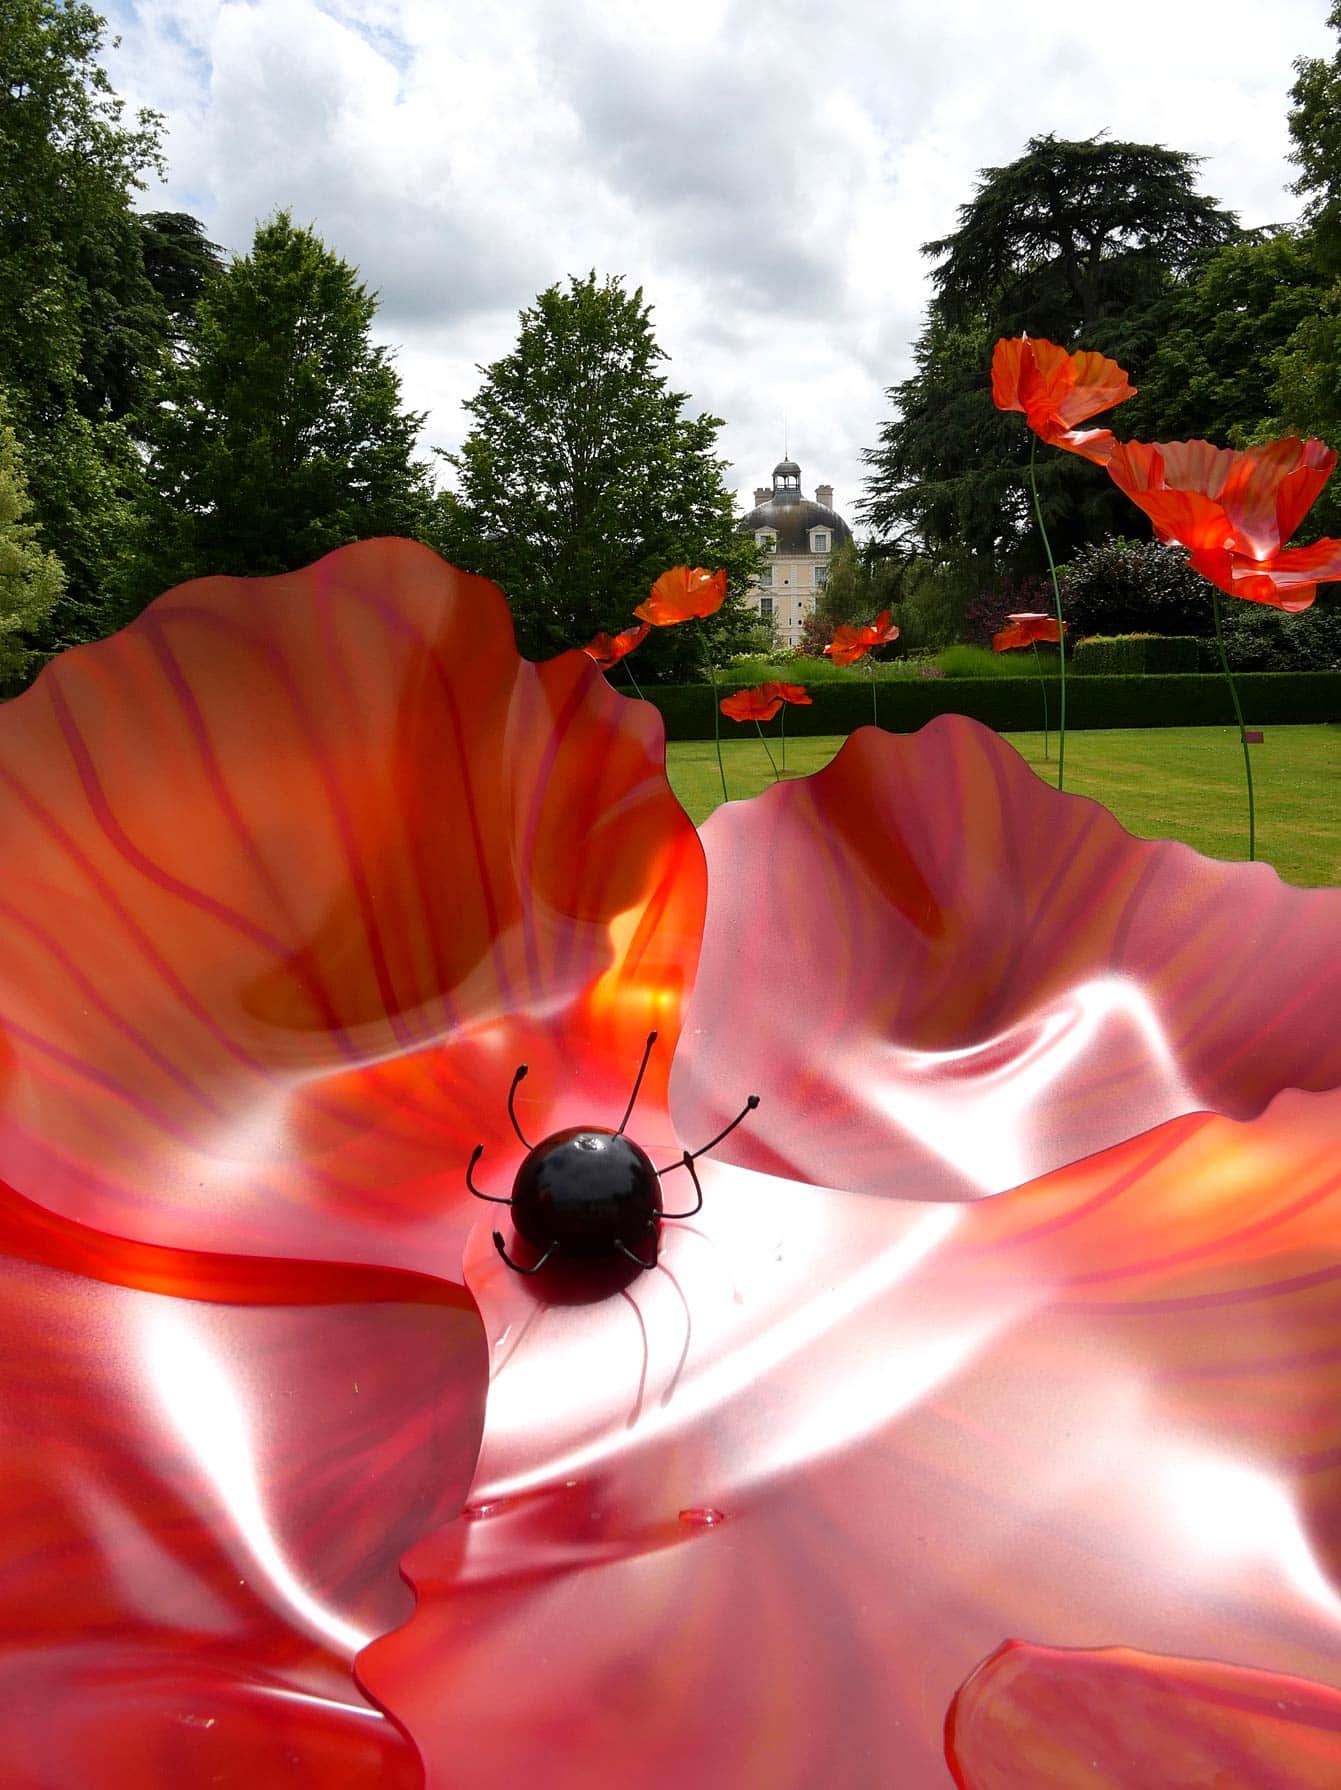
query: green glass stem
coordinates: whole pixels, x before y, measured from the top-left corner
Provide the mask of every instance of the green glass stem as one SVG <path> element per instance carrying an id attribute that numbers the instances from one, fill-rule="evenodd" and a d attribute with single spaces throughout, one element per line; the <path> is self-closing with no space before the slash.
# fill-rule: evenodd
<path id="1" fill-rule="evenodd" d="M 1059 673 L 1060 681 L 1059 704 L 1059 750 L 1057 784 L 1059 790 L 1063 789 L 1066 718 L 1066 666 L 1065 631 L 1062 612 L 1059 580 L 1042 514 L 1036 482 L 1035 467 L 1037 438 L 1031 436 L 1029 478 L 1035 516 L 1044 546 L 1051 579 L 1059 631 Z"/>
<path id="2" fill-rule="evenodd" d="M 780 753 L 782 770 L 785 774 L 786 768 L 786 741 L 785 728 L 787 705 L 784 701 L 780 713 Z"/>
<path id="3" fill-rule="evenodd" d="M 625 669 L 634 690 L 637 696 L 640 700 L 646 700 L 626 660 L 625 665 Z"/>
<path id="4" fill-rule="evenodd" d="M 719 696 L 715 670 L 706 641 L 701 632 L 699 636 L 705 664 L 708 671 L 712 693 L 712 707 L 714 723 L 714 740 L 721 784 L 723 801 L 729 800 L 721 750 Z"/>
<path id="5" fill-rule="evenodd" d="M 867 661 L 871 688 L 873 715 L 873 725 L 878 726 L 878 715 L 876 681 L 873 660 L 868 654 Z"/>
<path id="6" fill-rule="evenodd" d="M 1230 691 L 1239 732 L 1244 764 L 1247 791 L 1249 839 L 1248 860 L 1255 861 L 1255 818 L 1254 795 L 1250 753 L 1241 706 L 1229 665 L 1222 632 L 1220 595 L 1218 589 L 1212 585 L 1213 614 L 1217 647 L 1224 676 Z"/>
<path id="7" fill-rule="evenodd" d="M 1046 761 L 1050 756 L 1049 743 L 1049 722 L 1046 683 L 1040 653 L 1039 655 L 1037 640 L 1031 642 L 1041 689 L 1043 710 L 1044 753 Z"/>
<path id="8" fill-rule="evenodd" d="M 756 719 L 756 727 L 768 758 L 776 781 L 780 781 L 779 771 L 768 744 L 767 739 L 763 732 L 761 723 Z"/>

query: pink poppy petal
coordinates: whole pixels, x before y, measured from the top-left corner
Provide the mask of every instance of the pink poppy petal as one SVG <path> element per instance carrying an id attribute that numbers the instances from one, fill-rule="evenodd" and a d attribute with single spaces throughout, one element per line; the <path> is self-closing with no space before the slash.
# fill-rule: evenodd
<path id="1" fill-rule="evenodd" d="M 458 1781 L 463 1757 L 479 1790 L 519 1783 L 542 1757 L 547 1785 L 570 1790 L 627 1767 L 642 1786 L 943 1784 L 943 1717 L 958 1687 L 1007 1635 L 1039 1634 L 1068 1649 L 1119 1646 L 1328 1682 L 1341 1648 L 1341 1348 L 1341 1096 L 1287 1096 L 1256 1122 L 1187 1118 L 998 1200 L 960 1205 L 873 1201 L 705 1163 L 703 1213 L 664 1232 L 664 1271 L 636 1277 L 619 1297 L 558 1300 L 501 1268 L 482 1232 L 466 1263 L 491 1341 L 493 1381 L 471 1514 L 418 1545 L 404 1563 L 420 1599 L 408 1623 L 360 1655 L 359 1677 L 421 1747 L 430 1790 Z"/>
<path id="2" fill-rule="evenodd" d="M 1183 1113 L 1210 1110 L 1247 1118 L 1285 1088 L 1325 1089 L 1341 1084 L 1341 1037 L 1332 1018 L 1341 996 L 1341 893 L 1290 888 L 1268 867 L 1219 864 L 1178 845 L 1135 840 L 1097 803 L 1052 791 L 992 732 L 960 717 L 942 717 L 911 737 L 860 729 L 823 773 L 719 809 L 703 827 L 711 888 L 700 975 L 671 1082 L 674 1126 L 689 1141 L 714 1135 L 751 1092 L 761 1096 L 758 1111 L 721 1146 L 725 1158 L 799 1180 L 912 1199 L 972 1198 L 1017 1185 Z M 741 990 L 768 989 L 740 1025 Z"/>
<path id="3" fill-rule="evenodd" d="M 80 1233 L 6 1195 L 0 1207 L 0 1517 L 7 1543 L 0 1564 L 0 1706 L 5 1710 L 5 1782 L 127 1790 L 200 1784 L 329 1784 L 409 1790 L 421 1781 L 414 1748 L 357 1690 L 351 1662 L 367 1640 L 404 1619 L 412 1602 L 396 1568 L 407 1546 L 458 1512 L 475 1462 L 483 1414 L 485 1352 L 478 1317 L 468 1302 L 405 1275 L 271 1263 L 253 1284 L 248 1262 L 197 1259 Z M 70 1271 L 62 1262 L 82 1262 L 103 1279 Z"/>
<path id="4" fill-rule="evenodd" d="M 0 1175 L 33 1201 L 97 1228 L 157 1244 L 406 1266 L 459 1279 L 461 1242 L 479 1209 L 463 1185 L 471 1148 L 510 1139 L 504 1101 L 515 1064 L 532 1063 L 519 1106 L 540 1131 L 567 1100 L 621 1102 L 650 1024 L 666 1037 L 651 1074 L 663 1084 L 682 993 L 692 975 L 703 897 L 702 853 L 665 781 L 660 720 L 614 693 L 580 651 L 536 667 L 518 659 L 502 594 L 409 541 L 373 541 L 346 548 L 289 577 L 204 580 L 169 593 L 121 635 L 64 657 L 0 714 L 0 817 L 11 865 L 0 899 Z"/>
<path id="5" fill-rule="evenodd" d="M 960 1790 L 1219 1790 L 1332 1790 L 1341 1780 L 1341 1690 L 1323 1685 L 1212 1661 L 1161 1658 L 1117 1647 L 1086 1652 L 1010 1643 L 982 1665 L 959 1693 L 947 1723 L 947 1754 Z"/>

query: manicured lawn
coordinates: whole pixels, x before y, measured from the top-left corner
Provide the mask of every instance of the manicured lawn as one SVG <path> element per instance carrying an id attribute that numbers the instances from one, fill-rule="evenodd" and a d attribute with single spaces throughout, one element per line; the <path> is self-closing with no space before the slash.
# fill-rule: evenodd
<path id="1" fill-rule="evenodd" d="M 1130 831 L 1143 836 L 1180 839 L 1210 856 L 1245 858 L 1247 835 L 1242 760 L 1237 735 L 1228 728 L 1154 729 L 1071 732 L 1066 741 L 1066 788 L 1104 802 Z M 1264 744 L 1251 747 L 1257 803 L 1258 858 L 1273 864 L 1284 880 L 1301 885 L 1341 885 L 1341 725 L 1268 727 Z M 699 822 L 719 803 L 722 794 L 711 741 L 670 743 L 667 756 L 670 781 L 690 815 Z M 733 799 L 754 794 L 774 781 L 757 735 L 723 739 L 728 790 Z M 826 736 L 787 741 L 787 775 L 810 773 L 826 764 L 843 742 L 838 737 Z M 1004 735 L 1048 781 L 1056 781 L 1056 736 L 1051 735 L 1051 761 L 1044 762 L 1041 732 Z"/>

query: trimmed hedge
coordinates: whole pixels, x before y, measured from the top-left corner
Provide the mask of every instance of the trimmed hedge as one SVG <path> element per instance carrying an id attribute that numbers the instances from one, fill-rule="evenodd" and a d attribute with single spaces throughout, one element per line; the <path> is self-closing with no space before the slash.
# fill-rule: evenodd
<path id="1" fill-rule="evenodd" d="M 1067 727 L 1079 729 L 1233 724 L 1232 702 L 1223 678 L 1217 675 L 1144 673 L 1125 676 L 1089 675 L 1067 679 Z M 888 680 L 877 685 L 880 724 L 894 732 L 911 732 L 942 712 L 963 713 L 998 731 L 1037 731 L 1042 725 L 1042 701 L 1037 678 L 955 679 Z M 1341 722 L 1341 671 L 1242 674 L 1235 678 L 1248 726 Z M 787 735 L 846 734 L 872 721 L 870 687 L 817 684 L 811 688 L 812 706 L 788 706 Z M 687 686 L 644 686 L 645 694 L 661 711 L 670 741 L 713 738 L 712 691 L 706 683 Z M 1048 724 L 1055 729 L 1059 706 L 1059 680 L 1048 677 Z M 721 717 L 723 737 L 754 737 L 754 730 Z"/>
<path id="2" fill-rule="evenodd" d="M 1151 634 L 1134 634 L 1119 636 L 1092 636 L 1079 641 L 1071 654 L 1070 663 L 1076 673 L 1087 675 L 1108 675 L 1193 673 L 1199 669 L 1199 640 L 1194 636 L 1163 636 Z"/>

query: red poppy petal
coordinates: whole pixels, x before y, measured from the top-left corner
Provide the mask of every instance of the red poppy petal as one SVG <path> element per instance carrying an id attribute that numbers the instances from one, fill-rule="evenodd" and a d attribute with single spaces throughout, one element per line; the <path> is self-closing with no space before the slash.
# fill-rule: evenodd
<path id="1" fill-rule="evenodd" d="M 1076 380 L 1076 369 L 1073 357 L 1067 350 L 1045 339 L 1031 338 L 1028 344 L 1028 356 L 1021 362 L 1020 395 L 1029 425 L 1037 433 L 1045 437 L 1057 424 L 1063 402 L 1072 391 Z"/>
<path id="2" fill-rule="evenodd" d="M 606 669 L 616 663 L 619 657 L 613 637 L 607 632 L 598 632 L 582 650 L 602 669 Z"/>
<path id="3" fill-rule="evenodd" d="M 994 651 L 999 652 L 1023 647 L 1029 645 L 1033 637 L 1023 625 L 1015 624 L 994 634 L 992 638 L 992 647 Z"/>
<path id="4" fill-rule="evenodd" d="M 635 608 L 634 614 L 649 624 L 659 626 L 674 625 L 688 620 L 713 614 L 719 609 L 727 594 L 727 578 L 725 570 L 711 571 L 701 567 L 690 568 L 681 566 L 663 573 L 656 581 L 647 600 Z"/>
<path id="5" fill-rule="evenodd" d="M 1113 407 L 1136 395 L 1136 389 L 1130 383 L 1127 373 L 1114 361 L 1095 351 L 1081 350 L 1071 356 L 1075 382 L 1061 397 L 1057 407 L 1058 419 L 1069 428 L 1099 412 Z"/>
<path id="6" fill-rule="evenodd" d="M 994 347 L 991 371 L 994 405 L 1003 411 L 1024 411 L 1024 405 L 1020 398 L 1021 370 L 1026 363 L 1032 365 L 1029 340 L 1025 338 L 998 339 Z"/>
<path id="7" fill-rule="evenodd" d="M 721 700 L 719 705 L 721 712 L 731 719 L 742 723 L 767 720 L 775 716 L 782 705 L 782 699 L 776 684 L 768 684 L 739 691 Z"/>
<path id="8" fill-rule="evenodd" d="M 1278 500 L 1285 496 L 1287 514 L 1293 506 L 1285 488 L 1294 487 L 1293 495 L 1296 503 L 1301 493 L 1296 484 L 1303 444 L 1297 439 L 1286 438 L 1268 443 L 1232 455 L 1228 471 L 1216 496 L 1233 525 L 1236 550 L 1260 558 L 1267 558 L 1282 545 L 1277 508 Z M 1312 497 L 1326 479 L 1315 470 L 1304 472 L 1304 482 L 1315 481 Z"/>
<path id="9" fill-rule="evenodd" d="M 970 1205 L 889 1203 L 703 1164 L 704 1208 L 691 1224 L 664 1227 L 664 1271 L 635 1277 L 622 1297 L 559 1304 L 504 1270 L 480 1237 L 466 1266 L 493 1342 L 493 1384 L 472 1516 L 419 1545 L 405 1563 L 420 1598 L 410 1622 L 360 1656 L 360 1676 L 424 1749 L 430 1787 L 453 1782 L 463 1756 L 481 1790 L 522 1781 L 540 1749 L 556 1790 L 575 1790 L 630 1757 L 646 1790 L 685 1784 L 941 1783 L 944 1714 L 956 1689 L 1005 1634 L 1044 1634 L 1061 1647 L 1122 1646 L 1321 1680 L 1334 1673 L 1341 1627 L 1336 1568 L 1341 1559 L 1341 1096 L 1288 1096 L 1251 1125 L 1187 1118 L 1016 1193 Z"/>
<path id="10" fill-rule="evenodd" d="M 1060 428 L 1048 434 L 1047 439 L 1054 445 L 1079 455 L 1098 465 L 1107 467 L 1117 446 L 1117 439 L 1110 429 L 1097 429 L 1085 431 Z"/>
<path id="11" fill-rule="evenodd" d="M 1056 643 L 1060 639 L 1059 625 L 1055 616 L 1032 612 L 1022 612 L 1009 615 L 1006 619 L 1017 627 L 1002 632 L 1016 633 L 1019 637 L 1011 640 L 1010 645 L 1022 645 L 1040 641 Z M 1002 635 L 998 634 L 994 638 L 994 647 Z"/>
<path id="12" fill-rule="evenodd" d="M 1314 599 L 1317 583 L 1341 580 L 1341 541 L 1324 539 L 1305 547 L 1284 549 L 1262 564 L 1235 557 L 1232 566 L 1232 594 L 1278 607 L 1288 612 L 1297 613 L 1309 607 Z"/>
<path id="13" fill-rule="evenodd" d="M 672 1115 L 681 1137 L 712 1136 L 750 1092 L 761 1095 L 759 1111 L 722 1146 L 729 1159 L 806 1181 L 910 1198 L 969 1198 L 1015 1185 L 1183 1112 L 1210 1109 L 1247 1117 L 1287 1086 L 1322 1089 L 1341 1084 L 1341 1040 L 1331 1016 L 1341 996 L 1341 893 L 1291 889 L 1268 867 L 1219 864 L 1178 845 L 1134 840 L 1098 803 L 1053 792 L 991 731 L 959 717 L 942 717 L 911 737 L 861 730 L 819 775 L 718 810 L 703 827 L 710 892 L 700 977 L 672 1080 Z M 738 1018 L 742 989 L 769 989 L 744 1029 Z"/>
<path id="14" fill-rule="evenodd" d="M 331 1783 L 409 1788 L 421 1781 L 414 1748 L 356 1689 L 352 1660 L 365 1641 L 405 1618 L 411 1603 L 396 1566 L 406 1547 L 459 1511 L 476 1459 L 488 1362 L 478 1316 L 467 1303 L 445 1304 L 432 1286 L 382 1272 L 270 1263 L 258 1289 L 240 1264 L 227 1285 L 217 1261 L 161 1260 L 141 1246 L 111 1263 L 112 1240 L 27 1223 L 21 1202 L 4 1195 L 0 1215 L 8 1244 L 57 1260 L 90 1257 L 107 1270 L 231 1302 L 219 1303 L 114 1285 L 10 1253 L 0 1254 L 0 1519 L 7 1541 L 0 1567 L 0 1701 L 5 1711 L 5 1781 L 19 1786 L 97 1784 L 100 1790 L 164 1790 L 188 1784 Z"/>
<path id="15" fill-rule="evenodd" d="M 1135 499 L 1150 518 L 1162 539 L 1179 542 L 1193 551 L 1217 552 L 1233 549 L 1235 533 L 1224 511 L 1217 502 L 1198 493 L 1175 490 L 1161 490 L 1142 494 Z"/>
<path id="16" fill-rule="evenodd" d="M 1337 452 L 1314 438 L 1302 444 L 1299 466 L 1282 480 L 1276 499 L 1276 520 L 1278 540 L 1286 544 L 1300 526 L 1330 477 L 1337 460 Z"/>
<path id="17" fill-rule="evenodd" d="M 958 1694 L 947 1721 L 947 1755 L 960 1790 L 1191 1790 L 1231 1784 L 1235 1790 L 1332 1790 L 1341 1780 L 1341 1691 L 1329 1686 L 1213 1661 L 1162 1658 L 1116 1647 L 1093 1651 L 1065 1650 L 1010 1642 L 983 1664 Z"/>
<path id="18" fill-rule="evenodd" d="M 622 1104 L 650 1022 L 665 1034 L 651 1077 L 663 1086 L 682 993 L 693 971 L 705 875 L 696 836 L 664 781 L 660 719 L 614 693 L 581 652 L 534 667 L 518 659 L 502 595 L 410 542 L 376 541 L 347 548 L 288 578 L 206 580 L 169 593 L 120 636 L 57 660 L 30 692 L 0 711 L 0 816 L 11 864 L 0 904 L 8 944 L 0 964 L 0 1174 L 32 1200 L 103 1230 L 159 1244 L 375 1263 L 459 1276 L 460 1243 L 478 1211 L 463 1176 L 475 1141 L 489 1145 L 480 1176 L 491 1185 L 513 1066 L 532 1064 L 518 1105 L 537 1130 L 560 1111 Z"/>

